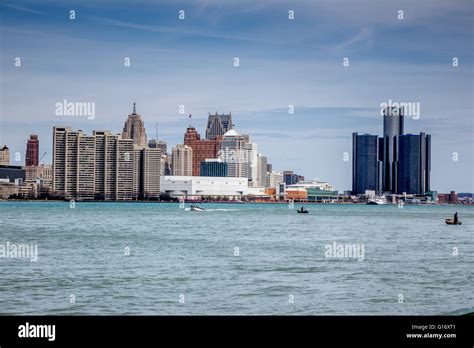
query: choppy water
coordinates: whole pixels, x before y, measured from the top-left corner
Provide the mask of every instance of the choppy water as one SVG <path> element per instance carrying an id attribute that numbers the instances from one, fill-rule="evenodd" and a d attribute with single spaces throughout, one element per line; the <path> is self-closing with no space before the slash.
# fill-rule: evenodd
<path id="1" fill-rule="evenodd" d="M 395 206 L 339 205 L 309 205 L 310 215 L 297 214 L 286 205 L 228 204 L 204 204 L 206 212 L 193 212 L 178 208 L 179 204 L 111 203 L 77 203 L 74 210 L 65 202 L 0 202 L 0 243 L 33 243 L 38 245 L 39 258 L 36 263 L 25 259 L 0 258 L 0 314 L 330 314 L 446 314 L 474 311 L 474 207 L 448 206 L 405 206 L 402 210 Z M 325 245 L 333 243 L 363 243 L 365 260 L 325 258 Z M 461 226 L 445 226 L 444 218 L 451 217 L 455 210 L 459 212 Z M 458 247 L 459 255 L 453 256 L 453 247 Z M 403 303 L 399 303 L 399 294 L 403 295 Z M 72 293 L 76 303 L 70 303 Z"/>

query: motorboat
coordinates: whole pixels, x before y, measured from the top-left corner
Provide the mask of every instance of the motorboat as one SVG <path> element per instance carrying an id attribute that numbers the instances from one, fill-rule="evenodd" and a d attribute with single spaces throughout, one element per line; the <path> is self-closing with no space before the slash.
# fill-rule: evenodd
<path id="1" fill-rule="evenodd" d="M 299 210 L 298 208 L 297 213 L 303 214 L 307 214 L 308 212 L 309 211 L 303 208 L 300 209 Z"/>
<path id="2" fill-rule="evenodd" d="M 368 200 L 367 203 L 369 205 L 387 205 L 388 203 L 385 197 L 376 197 L 378 198 L 373 198 Z"/>
<path id="3" fill-rule="evenodd" d="M 205 209 L 200 207 L 193 204 L 192 206 L 191 204 L 190 210 L 193 211 L 204 211 Z"/>
<path id="4" fill-rule="evenodd" d="M 446 219 L 445 222 L 446 224 L 451 225 L 460 225 L 463 223 L 458 220 L 456 223 L 454 220 L 455 219 Z"/>

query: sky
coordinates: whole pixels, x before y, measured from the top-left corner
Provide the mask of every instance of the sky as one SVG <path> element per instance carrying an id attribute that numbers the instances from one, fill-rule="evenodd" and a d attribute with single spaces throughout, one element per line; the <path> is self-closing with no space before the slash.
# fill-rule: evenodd
<path id="1" fill-rule="evenodd" d="M 10 149 L 13 165 L 23 165 L 27 139 L 31 133 L 39 134 L 43 163 L 51 163 L 52 126 L 70 126 L 90 134 L 94 130 L 107 129 L 115 133 L 120 132 L 134 102 L 145 123 L 148 139 L 155 138 L 158 122 L 158 137 L 168 142 L 168 148 L 182 142 L 186 127 L 191 123 L 204 138 L 208 112 L 231 113 L 238 133 L 249 134 L 276 171 L 293 170 L 309 179 L 316 178 L 327 181 L 340 191 L 351 189 L 352 132 L 382 134 L 381 104 L 390 101 L 420 103 L 420 117 L 407 117 L 405 133 L 427 133 L 432 135 L 431 187 L 440 192 L 474 192 L 473 23 L 474 2 L 467 0 L 450 1 L 346 0 L 279 1 L 249 0 L 178 0 L 98 1 L 0 0 L 0 146 L 7 145 Z M 64 101 L 95 103 L 95 118 L 55 115 L 56 103 Z M 130 58 L 130 66 L 123 65 L 126 57 Z M 70 19 L 70 10 L 75 10 L 75 19 Z M 16 58 L 21 58 L 21 66 L 15 66 Z M 179 113 L 179 105 L 184 105 L 184 114 Z M 184 11 L 185 19 L 179 19 L 180 11 Z M 289 11 L 293 11 L 295 19 L 289 19 Z M 294 113 L 289 113 L 289 105 L 294 105 Z M 239 58 L 239 66 L 234 66 L 235 57 Z M 457 58 L 458 66 L 453 67 L 453 58 Z M 343 58 L 348 58 L 348 66 L 343 65 Z"/>

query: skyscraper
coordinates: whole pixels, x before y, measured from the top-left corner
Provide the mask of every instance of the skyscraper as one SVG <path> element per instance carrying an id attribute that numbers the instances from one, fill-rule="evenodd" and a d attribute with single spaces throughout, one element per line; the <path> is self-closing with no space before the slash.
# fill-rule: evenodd
<path id="1" fill-rule="evenodd" d="M 397 180 L 396 177 L 396 169 L 394 163 L 398 149 L 397 142 L 397 137 L 404 133 L 404 113 L 403 108 L 387 107 L 383 111 L 383 137 L 382 158 L 383 164 L 382 181 L 382 190 L 388 192 L 395 192 L 395 188 Z"/>
<path id="2" fill-rule="evenodd" d="M 142 175 L 142 186 L 143 184 L 142 194 L 144 198 L 158 198 L 160 194 L 160 178 L 162 170 L 163 163 L 161 149 L 157 148 L 144 148 L 142 151 L 142 167 L 141 171 Z"/>
<path id="3" fill-rule="evenodd" d="M 431 150 L 431 136 L 421 132 L 419 135 L 408 134 L 399 136 L 398 143 L 399 146 L 397 154 L 397 182 L 396 193 L 421 194 L 430 191 Z"/>
<path id="4" fill-rule="evenodd" d="M 219 156 L 223 162 L 228 163 L 228 177 L 248 177 L 247 169 L 248 170 L 247 160 L 248 152 L 247 144 L 249 143 L 249 138 L 236 132 L 233 128 L 220 137 Z"/>
<path id="5" fill-rule="evenodd" d="M 147 138 L 144 123 L 141 119 L 140 115 L 136 113 L 136 105 L 134 102 L 133 110 L 132 114 L 128 115 L 128 117 L 124 125 L 122 136 L 123 139 L 133 139 L 133 144 L 144 147 L 147 145 Z"/>
<path id="6" fill-rule="evenodd" d="M 178 144 L 173 148 L 172 153 L 172 176 L 192 176 L 193 163 L 192 161 L 193 155 L 193 151 L 191 147 L 182 144 Z"/>
<path id="7" fill-rule="evenodd" d="M 33 134 L 32 134 L 28 140 L 26 149 L 25 166 L 38 166 L 39 162 L 39 140 L 37 135 Z"/>
<path id="8" fill-rule="evenodd" d="M 353 133 L 352 164 L 352 193 L 356 195 L 359 194 L 364 194 L 366 190 L 380 191 L 379 179 L 381 168 L 381 164 L 378 159 L 379 155 L 379 139 L 377 135 L 372 135 L 366 134 L 362 135 L 358 135 L 358 133 Z"/>
<path id="9" fill-rule="evenodd" d="M 224 114 L 219 115 L 217 112 L 213 115 L 209 113 L 207 125 L 206 130 L 206 139 L 215 140 L 219 136 L 223 135 L 231 129 L 233 128 L 232 117 L 230 112 L 228 115 Z"/>
<path id="10" fill-rule="evenodd" d="M 263 156 L 262 154 L 258 154 L 258 171 L 257 186 L 260 187 L 268 187 L 267 184 L 267 157 Z"/>
<path id="11" fill-rule="evenodd" d="M 186 130 L 184 138 L 184 145 L 191 147 L 193 152 L 192 175 L 195 176 L 199 176 L 200 174 L 201 163 L 207 159 L 217 158 L 219 147 L 219 140 L 202 140 L 199 134 L 195 128 L 190 125 Z"/>
<path id="12" fill-rule="evenodd" d="M 10 156 L 9 149 L 5 144 L 0 150 L 0 165 L 10 165 Z"/>
<path id="13" fill-rule="evenodd" d="M 53 194 L 68 199 L 88 200 L 93 199 L 116 200 L 126 200 L 133 198 L 133 139 L 123 139 L 118 135 L 113 135 L 106 131 L 95 131 L 91 137 L 86 135 L 80 130 L 75 132 L 69 127 L 53 127 L 53 152 L 52 156 L 53 164 L 53 181 L 52 186 Z"/>

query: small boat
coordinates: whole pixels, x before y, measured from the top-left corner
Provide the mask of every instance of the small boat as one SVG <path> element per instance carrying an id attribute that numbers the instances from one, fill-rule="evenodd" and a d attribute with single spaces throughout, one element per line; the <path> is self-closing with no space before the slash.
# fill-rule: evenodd
<path id="1" fill-rule="evenodd" d="M 373 198 L 368 200 L 367 203 L 369 205 L 387 205 L 388 203 L 385 197 L 380 197 L 376 198 Z"/>
<path id="2" fill-rule="evenodd" d="M 297 213 L 303 214 L 307 214 L 309 212 L 305 209 L 303 210 L 299 209 L 298 208 Z"/>
<path id="3" fill-rule="evenodd" d="M 447 219 L 445 220 L 446 224 L 451 225 L 459 225 L 463 224 L 458 220 L 455 224 L 454 219 Z"/>
<path id="4" fill-rule="evenodd" d="M 204 211 L 205 209 L 195 205 L 192 205 L 190 208 L 191 211 Z"/>

